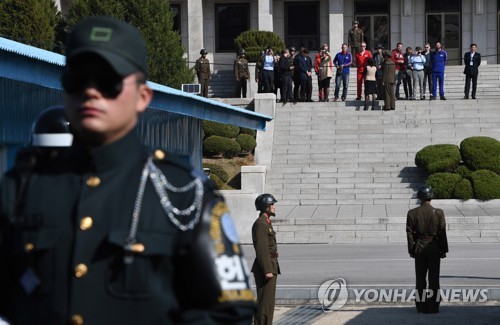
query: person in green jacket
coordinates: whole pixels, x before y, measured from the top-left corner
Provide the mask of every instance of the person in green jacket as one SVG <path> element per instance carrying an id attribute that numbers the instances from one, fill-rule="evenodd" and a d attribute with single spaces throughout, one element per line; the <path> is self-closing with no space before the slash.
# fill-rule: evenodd
<path id="1" fill-rule="evenodd" d="M 255 251 L 256 257 L 251 270 L 253 272 L 257 289 L 257 311 L 254 316 L 255 324 L 261 324 L 272 325 L 274 310 L 277 276 L 280 272 L 277 247 L 276 234 L 272 226 L 270 218 L 275 216 L 276 210 L 275 204 L 278 201 L 270 194 L 262 194 L 256 198 L 255 202 L 256 210 L 260 211 L 259 216 L 252 226 L 252 238 Z"/>

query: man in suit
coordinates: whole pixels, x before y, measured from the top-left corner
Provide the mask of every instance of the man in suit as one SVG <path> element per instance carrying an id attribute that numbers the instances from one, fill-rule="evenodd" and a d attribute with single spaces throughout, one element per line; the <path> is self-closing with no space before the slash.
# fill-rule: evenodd
<path id="1" fill-rule="evenodd" d="M 421 203 L 419 207 L 412 209 L 408 211 L 406 229 L 409 256 L 415 259 L 416 283 L 417 294 L 416 301 L 416 306 L 417 312 L 428 313 L 438 313 L 440 300 L 438 298 L 440 286 L 439 280 L 440 266 L 440 259 L 445 258 L 448 251 L 448 245 L 446 233 L 446 224 L 443 210 L 434 208 L 431 204 L 434 194 L 432 189 L 429 185 L 424 185 L 417 191 L 417 196 Z M 427 288 L 427 276 L 428 278 L 428 291 Z"/>
<path id="2" fill-rule="evenodd" d="M 470 52 L 465 53 L 464 58 L 464 65 L 465 63 L 464 74 L 466 75 L 465 84 L 465 91 L 464 89 L 465 94 L 464 99 L 468 99 L 469 97 L 470 83 L 472 79 L 472 99 L 476 99 L 476 92 L 478 72 L 478 68 L 481 63 L 481 57 L 480 53 L 476 52 L 478 46 L 474 43 L 470 45 Z"/>
<path id="3" fill-rule="evenodd" d="M 277 276 L 280 272 L 277 249 L 276 234 L 272 226 L 270 218 L 275 216 L 276 208 L 274 204 L 278 201 L 270 194 L 262 194 L 257 197 L 255 201 L 256 210 L 260 211 L 259 216 L 252 226 L 252 239 L 254 248 L 256 253 L 256 257 L 251 270 L 254 274 L 257 291 L 257 301 L 258 305 L 256 314 L 254 316 L 255 324 L 262 324 L 271 325 L 273 318 L 275 301 L 276 281 Z"/>

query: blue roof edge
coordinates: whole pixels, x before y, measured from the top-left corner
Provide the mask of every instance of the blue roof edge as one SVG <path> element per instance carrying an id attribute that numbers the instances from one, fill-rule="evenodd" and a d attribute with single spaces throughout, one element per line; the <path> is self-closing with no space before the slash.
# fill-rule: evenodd
<path id="1" fill-rule="evenodd" d="M 163 85 L 154 82 L 148 81 L 148 85 L 156 92 L 150 107 L 152 108 L 171 112 L 179 114 L 217 122 L 237 125 L 263 131 L 267 122 L 272 120 L 272 117 L 237 107 L 211 99 L 185 92 Z M 0 37 L 0 49 L 9 52 L 59 66 L 65 66 L 65 56 L 49 51 L 38 48 Z M 171 107 L 172 102 L 176 104 Z M 29 82 L 29 80 L 23 80 L 22 81 Z"/>

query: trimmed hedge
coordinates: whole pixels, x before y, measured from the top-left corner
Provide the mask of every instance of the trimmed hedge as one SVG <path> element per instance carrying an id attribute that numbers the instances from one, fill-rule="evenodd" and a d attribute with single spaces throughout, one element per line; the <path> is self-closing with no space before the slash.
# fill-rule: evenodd
<path id="1" fill-rule="evenodd" d="M 241 152 L 241 148 L 239 144 L 235 141 L 231 139 L 225 137 L 217 136 L 208 136 L 203 142 L 203 152 L 208 155 L 223 155 L 226 157 L 233 157 L 237 155 Z"/>
<path id="2" fill-rule="evenodd" d="M 255 130 L 248 128 L 241 127 L 240 130 L 240 134 L 246 134 L 250 135 L 255 138 L 256 136 L 256 130 Z"/>
<path id="3" fill-rule="evenodd" d="M 257 146 L 256 141 L 254 137 L 250 135 L 246 134 L 241 134 L 237 136 L 236 141 L 240 146 L 243 151 L 250 152 Z"/>
<path id="4" fill-rule="evenodd" d="M 285 45 L 278 35 L 276 33 L 269 31 L 264 31 L 250 30 L 242 33 L 236 37 L 234 41 L 235 45 L 235 50 L 237 54 L 240 49 L 245 49 L 246 58 L 250 62 L 256 62 L 261 60 L 261 51 L 265 50 L 267 47 L 271 47 L 275 54 L 280 54 L 285 47 Z"/>
<path id="5" fill-rule="evenodd" d="M 227 183 L 228 179 L 229 181 L 229 176 L 227 172 L 219 165 L 208 163 L 204 163 L 203 166 L 205 168 L 210 168 L 210 177 L 212 177 L 212 175 L 217 175 L 220 180 L 224 183 Z"/>
<path id="6" fill-rule="evenodd" d="M 439 144 L 437 145 L 433 145 L 427 146 L 420 150 L 416 155 L 415 160 L 415 164 L 419 167 L 423 168 L 430 174 L 441 172 L 451 172 L 455 170 L 459 165 L 461 161 L 461 157 L 459 148 L 455 145 L 447 144 Z"/>
<path id="7" fill-rule="evenodd" d="M 435 194 L 435 199 L 458 199 L 467 200 L 473 198 L 473 189 L 471 183 L 468 179 L 463 179 L 460 175 L 451 173 L 436 173 L 428 177 L 427 184 L 431 186 Z"/>
<path id="8" fill-rule="evenodd" d="M 486 170 L 490 170 L 500 175 L 500 141 L 489 137 L 470 137 L 462 141 L 460 145 L 460 150 L 465 164 L 473 171 L 482 169 Z"/>
<path id="9" fill-rule="evenodd" d="M 454 173 L 459 175 L 463 178 L 471 179 L 470 178 L 470 174 L 471 176 L 472 171 L 467 168 L 467 166 L 465 166 L 461 165 L 463 166 L 458 166 L 454 172 Z"/>
<path id="10" fill-rule="evenodd" d="M 494 172 L 489 170 L 477 170 L 471 174 L 471 179 L 474 190 L 474 196 L 476 199 L 483 200 L 500 199 L 500 176 Z"/>
<path id="11" fill-rule="evenodd" d="M 236 126 L 209 121 L 203 121 L 203 125 L 202 128 L 204 132 L 205 137 L 215 136 L 219 136 L 229 138 L 236 138 L 236 137 L 240 132 L 240 127 Z"/>
<path id="12" fill-rule="evenodd" d="M 218 174 L 211 174 L 210 177 L 211 180 L 214 184 L 216 189 L 221 189 L 223 188 L 225 184 L 217 175 Z"/>

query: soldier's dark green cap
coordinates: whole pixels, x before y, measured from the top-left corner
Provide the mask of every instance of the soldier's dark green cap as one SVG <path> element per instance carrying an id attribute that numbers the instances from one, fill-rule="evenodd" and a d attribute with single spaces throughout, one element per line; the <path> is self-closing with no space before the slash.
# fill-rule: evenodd
<path id="1" fill-rule="evenodd" d="M 69 36 L 66 49 L 66 61 L 69 66 L 80 56 L 86 54 L 95 54 L 105 59 L 119 75 L 123 77 L 135 72 L 140 71 L 147 75 L 147 54 L 145 42 L 139 30 L 133 26 L 127 23 L 111 17 L 98 16 L 84 19 L 75 26 Z"/>

